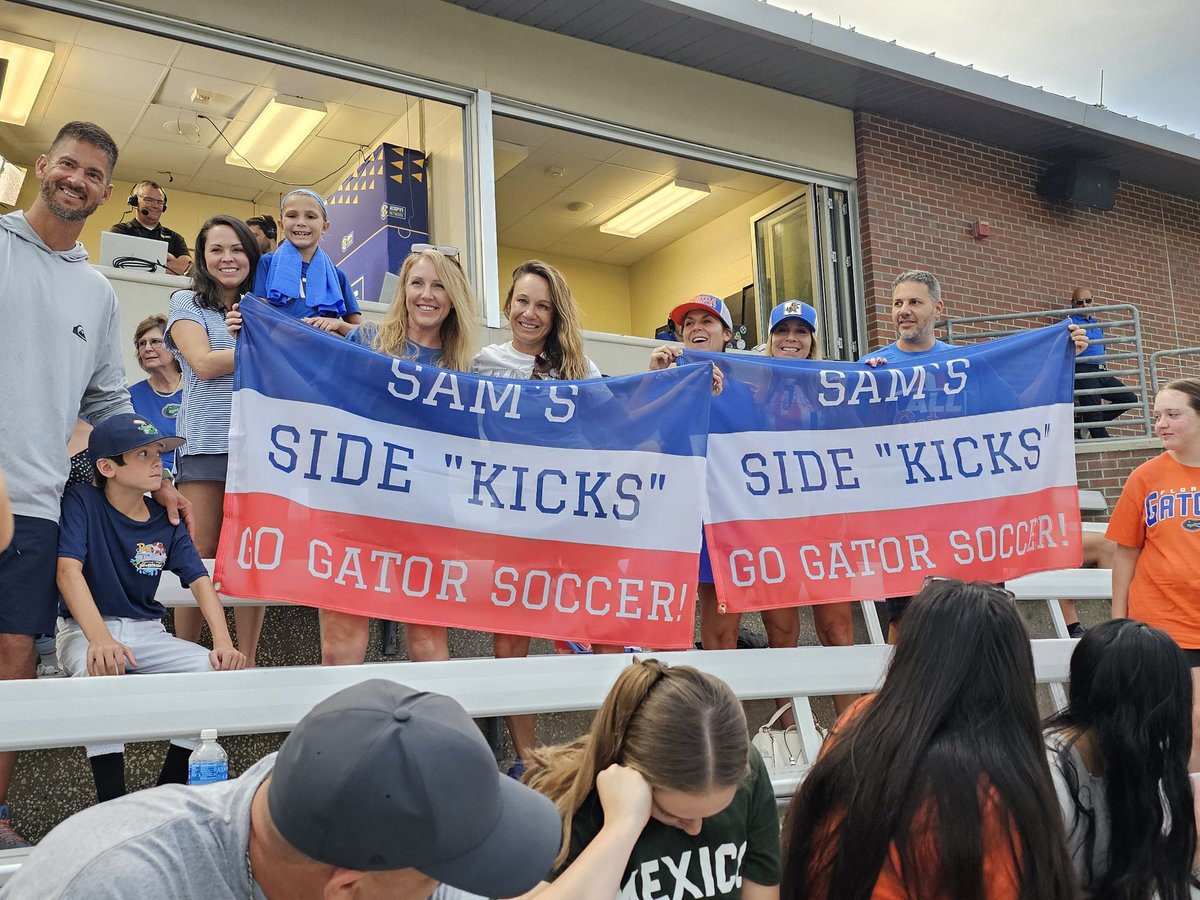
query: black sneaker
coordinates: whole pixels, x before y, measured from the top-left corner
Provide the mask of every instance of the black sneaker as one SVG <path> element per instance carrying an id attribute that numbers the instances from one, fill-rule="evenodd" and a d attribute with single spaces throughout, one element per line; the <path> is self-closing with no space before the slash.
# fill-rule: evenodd
<path id="1" fill-rule="evenodd" d="M 1067 626 L 1069 637 L 1073 639 L 1078 639 L 1082 638 L 1086 631 L 1080 622 L 1076 621 Z"/>

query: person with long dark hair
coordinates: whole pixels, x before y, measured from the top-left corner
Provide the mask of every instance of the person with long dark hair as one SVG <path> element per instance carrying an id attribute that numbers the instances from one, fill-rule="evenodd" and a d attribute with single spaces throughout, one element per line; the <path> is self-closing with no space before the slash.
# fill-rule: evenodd
<path id="1" fill-rule="evenodd" d="M 259 252 L 257 241 L 240 218 L 217 214 L 204 223 L 197 237 L 191 289 L 173 293 L 165 335 L 166 345 L 179 361 L 183 374 L 183 399 L 176 425 L 176 433 L 188 441 L 176 453 L 176 481 L 179 491 L 193 503 L 195 520 L 194 543 L 202 558 L 215 557 L 223 518 L 232 401 L 235 339 L 226 324 L 226 314 L 252 288 Z M 234 614 L 238 649 L 246 656 L 248 666 L 254 666 L 265 606 L 236 607 Z M 200 610 L 180 608 L 175 613 L 176 636 L 197 643 L 201 627 Z"/>
<path id="2" fill-rule="evenodd" d="M 1126 618 L 1109 620 L 1086 631 L 1071 657 L 1069 705 L 1047 721 L 1047 753 L 1066 824 L 1068 845 L 1085 897 L 1118 900 L 1182 900 L 1190 896 L 1189 875 L 1194 863 L 1196 836 L 1192 787 L 1186 770 L 1191 739 L 1192 681 L 1185 655 L 1165 631 Z"/>
<path id="3" fill-rule="evenodd" d="M 887 676 L 878 694 L 861 700 L 841 722 L 791 802 L 787 818 L 781 896 L 787 900 L 855 900 L 907 898 L 926 900 L 1069 900 L 1077 896 L 1063 828 L 1045 754 L 1035 696 L 1034 668 L 1028 636 L 1009 593 L 990 584 L 941 579 L 929 582 L 914 599 L 899 636 Z"/>
<path id="4" fill-rule="evenodd" d="M 779 869 L 778 818 L 770 779 L 760 755 L 751 751 L 742 706 L 728 684 L 689 666 L 667 666 L 654 659 L 636 660 L 620 674 L 585 735 L 572 743 L 535 750 L 526 782 L 556 803 L 563 821 L 563 843 L 548 884 L 526 895 L 541 900 L 637 897 L 740 898 L 744 900 L 777 900 Z"/>

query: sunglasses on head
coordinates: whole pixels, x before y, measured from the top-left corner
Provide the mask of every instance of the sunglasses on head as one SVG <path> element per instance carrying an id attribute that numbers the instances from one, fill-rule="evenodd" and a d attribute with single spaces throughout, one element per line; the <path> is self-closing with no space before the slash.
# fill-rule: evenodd
<path id="1" fill-rule="evenodd" d="M 960 586 L 968 584 L 960 579 L 947 576 L 933 575 L 924 577 L 922 588 L 939 583 L 947 583 Z M 996 593 L 1011 601 L 1016 601 L 1016 595 L 1011 591 L 1003 587 L 992 584 L 979 584 L 979 586 Z"/>

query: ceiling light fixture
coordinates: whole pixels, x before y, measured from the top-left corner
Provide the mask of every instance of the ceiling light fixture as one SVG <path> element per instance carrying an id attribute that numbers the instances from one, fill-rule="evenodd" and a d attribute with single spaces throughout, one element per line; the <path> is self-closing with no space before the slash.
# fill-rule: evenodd
<path id="1" fill-rule="evenodd" d="M 642 199 L 600 226 L 600 232 L 628 238 L 636 238 L 709 195 L 711 189 L 706 184 L 678 179 Z"/>
<path id="2" fill-rule="evenodd" d="M 327 107 L 321 102 L 277 93 L 243 134 L 225 160 L 227 164 L 274 173 L 290 158 L 327 115 Z"/>
<path id="3" fill-rule="evenodd" d="M 54 57 L 54 44 L 22 35 L 0 33 L 0 58 L 9 60 L 0 97 L 0 122 L 22 126 L 26 124 Z"/>
<path id="4" fill-rule="evenodd" d="M 27 172 L 25 168 L 16 165 L 0 156 L 0 203 L 9 206 L 15 206 Z"/>

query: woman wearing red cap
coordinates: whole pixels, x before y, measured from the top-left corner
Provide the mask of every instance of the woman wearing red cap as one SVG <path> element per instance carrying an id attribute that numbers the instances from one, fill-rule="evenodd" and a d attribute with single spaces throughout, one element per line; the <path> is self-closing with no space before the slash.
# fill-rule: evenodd
<path id="1" fill-rule="evenodd" d="M 733 335 L 732 319 L 727 307 L 721 299 L 709 294 L 700 294 L 672 309 L 670 319 L 675 323 L 681 342 L 663 345 L 652 351 L 649 367 L 651 371 L 664 369 L 674 365 L 685 350 L 713 352 L 723 352 Z M 703 649 L 731 649 L 736 647 L 740 613 L 727 614 L 718 600 L 706 540 L 702 538 L 697 591 L 702 645 Z M 714 365 L 713 394 L 721 394 L 724 387 L 723 375 L 720 369 Z"/>

